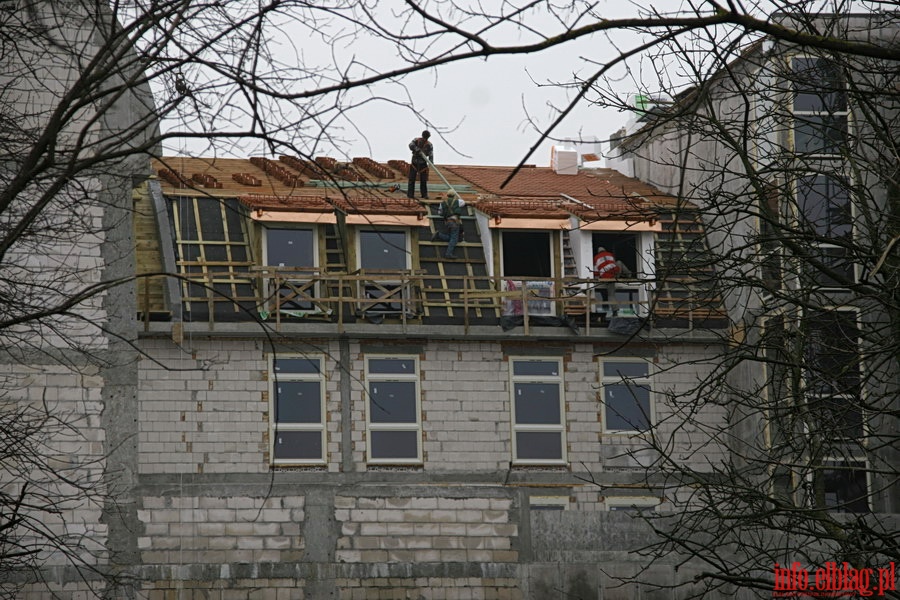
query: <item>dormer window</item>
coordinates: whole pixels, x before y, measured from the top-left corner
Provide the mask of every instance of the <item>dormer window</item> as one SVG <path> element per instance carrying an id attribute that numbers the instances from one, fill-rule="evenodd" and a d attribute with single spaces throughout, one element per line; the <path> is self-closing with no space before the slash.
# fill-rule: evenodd
<path id="1" fill-rule="evenodd" d="M 315 235 L 313 229 L 300 229 L 267 227 L 265 231 L 266 243 L 266 265 L 281 267 L 312 267 L 316 266 L 315 247 Z"/>
<path id="2" fill-rule="evenodd" d="M 401 271 L 409 268 L 408 234 L 405 230 L 361 229 L 359 233 L 359 260 L 360 268 L 366 270 L 395 271 Z"/>
<path id="3" fill-rule="evenodd" d="M 619 279 L 631 279 L 643 270 L 639 258 L 640 241 L 639 234 L 631 233 L 593 232 L 592 237 L 592 245 L 594 249 L 602 247 L 613 254 L 617 261 L 621 261 L 625 268 L 619 274 Z"/>
<path id="4" fill-rule="evenodd" d="M 551 299 L 554 295 L 554 285 L 551 279 L 555 273 L 551 242 L 552 236 L 550 231 L 504 230 L 501 235 L 503 290 L 511 292 L 522 291 L 522 298 L 548 298 L 544 300 L 527 300 L 527 310 L 529 315 L 552 315 L 556 311 Z M 523 301 L 514 294 L 504 300 L 504 315 L 524 315 Z"/>
<path id="5" fill-rule="evenodd" d="M 553 277 L 553 272 L 551 256 L 550 231 L 502 231 L 503 277 L 522 277 L 537 278 L 544 277 L 548 278 Z"/>
<path id="6" fill-rule="evenodd" d="M 358 262 L 361 270 L 366 279 L 360 282 L 360 298 L 381 299 L 380 302 L 363 302 L 360 306 L 361 311 L 368 315 L 384 314 L 395 315 L 404 312 L 404 301 L 409 298 L 409 280 L 407 276 L 410 266 L 409 235 L 407 230 L 391 229 L 367 229 L 361 228 L 358 232 Z M 411 311 L 412 307 L 408 305 L 407 312 Z"/>
<path id="7" fill-rule="evenodd" d="M 279 309 L 283 311 L 307 311 L 316 310 L 314 299 L 318 297 L 317 264 L 316 237 L 314 228 L 264 227 L 264 259 L 266 266 L 279 267 L 283 278 L 277 292 L 281 298 L 279 302 Z"/>

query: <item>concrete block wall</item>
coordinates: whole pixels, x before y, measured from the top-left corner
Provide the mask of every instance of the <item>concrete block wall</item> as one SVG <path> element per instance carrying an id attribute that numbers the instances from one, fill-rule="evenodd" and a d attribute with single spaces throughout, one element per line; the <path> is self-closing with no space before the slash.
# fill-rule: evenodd
<path id="1" fill-rule="evenodd" d="M 301 579 L 274 577 L 244 577 L 236 579 L 223 578 L 215 580 L 203 579 L 188 579 L 184 580 L 166 579 L 143 582 L 140 591 L 134 596 L 140 600 L 209 600 L 213 598 L 220 600 L 312 600 L 305 590 L 305 581 Z"/>
<path id="2" fill-rule="evenodd" d="M 422 470 L 434 473 L 494 473 L 508 470 L 512 459 L 509 356 L 554 356 L 563 358 L 567 454 L 571 468 L 595 474 L 607 469 L 641 470 L 657 457 L 640 436 L 604 434 L 599 350 L 589 343 L 560 346 L 551 350 L 506 348 L 495 342 L 441 342 L 382 348 L 381 353 L 411 355 L 419 357 L 423 460 Z M 139 379 L 140 472 L 145 473 L 268 473 L 271 467 L 269 454 L 271 395 L 270 351 L 260 342 L 244 340 L 194 340 L 188 348 L 180 348 L 168 340 L 142 340 L 141 344 L 152 359 L 142 358 Z M 310 356 L 322 357 L 325 371 L 326 439 L 327 471 L 369 472 L 372 468 L 366 461 L 366 347 L 351 341 L 347 368 L 340 367 L 338 343 L 322 342 Z M 656 419 L 662 436 L 675 435 L 676 453 L 698 468 L 722 457 L 722 448 L 706 445 L 707 438 L 696 435 L 697 427 L 685 427 L 679 401 L 669 404 L 666 398 L 693 389 L 712 368 L 710 351 L 703 347 L 666 346 L 649 358 L 655 362 L 653 384 Z M 724 425 L 725 410 L 715 404 L 701 413 L 688 415 L 701 426 Z M 350 424 L 343 423 L 341 385 L 348 387 Z M 343 456 L 342 443 L 350 441 L 350 458 Z"/>
<path id="3" fill-rule="evenodd" d="M 405 600 L 519 600 L 523 597 L 516 578 L 479 578 L 475 577 L 463 578 L 439 577 L 403 578 L 377 578 L 361 579 L 344 578 L 338 579 L 339 600 Z"/>
<path id="4" fill-rule="evenodd" d="M 305 540 L 301 534 L 305 515 L 304 510 L 305 496 L 298 496 L 264 498 L 243 496 L 213 497 L 179 496 L 144 496 L 137 516 L 144 525 L 144 533 L 137 540 L 143 563 L 159 565 L 208 564 L 279 562 L 290 562 L 302 560 Z"/>
<path id="5" fill-rule="evenodd" d="M 512 520 L 509 513 L 513 501 L 506 498 L 472 497 L 459 498 L 437 497 L 364 497 L 336 496 L 335 501 L 335 518 L 341 528 L 341 535 L 337 541 L 336 561 L 347 563 L 450 563 L 459 562 L 504 563 L 516 562 L 519 553 L 515 550 L 518 527 Z"/>
<path id="6" fill-rule="evenodd" d="M 618 457 L 629 448 L 642 449 L 647 443 L 635 437 L 603 435 L 598 355 L 608 350 L 588 343 L 529 344 L 492 341 L 407 340 L 394 342 L 321 340 L 312 345 L 325 366 L 327 466 L 271 468 L 268 452 L 271 402 L 270 346 L 254 339 L 188 338 L 179 348 L 171 340 L 147 338 L 140 345 L 152 358 L 140 360 L 138 407 L 140 486 L 135 530 L 141 598 L 201 598 L 204 580 L 224 598 L 553 598 L 560 588 L 575 593 L 599 585 L 600 572 L 585 567 L 593 560 L 628 562 L 626 547 L 605 540 L 601 556 L 585 546 L 573 554 L 546 552 L 535 535 L 549 535 L 547 529 L 534 530 L 535 517 L 548 512 L 530 508 L 530 500 L 547 496 L 577 523 L 580 515 L 609 515 L 609 498 L 621 494 L 657 497 L 665 508 L 665 492 L 646 487 L 643 468 Z M 417 356 L 420 370 L 423 465 L 367 466 L 365 453 L 366 357 L 374 353 Z M 569 466 L 511 467 L 509 356 L 550 356 L 562 359 Z M 653 380 L 659 420 L 673 413 L 664 401 L 665 392 L 693 385 L 708 349 L 688 345 L 617 353 L 618 359 L 637 355 L 654 361 L 659 369 Z M 549 566 L 554 559 L 580 566 L 572 572 Z M 725 415 L 712 412 L 704 416 L 714 421 Z M 281 355 L 298 351 L 281 345 Z M 702 453 L 687 458 L 702 464 Z M 691 437 L 677 442 L 689 448 Z M 583 480 L 593 476 L 602 486 Z"/>
<path id="7" fill-rule="evenodd" d="M 493 472 L 508 466 L 511 452 L 508 383 L 503 357 L 496 344 L 459 342 L 452 344 L 429 343 L 425 348 L 421 363 L 423 428 L 425 435 L 423 454 L 429 470 L 444 471 L 482 471 Z"/>
<path id="8" fill-rule="evenodd" d="M 139 371 L 139 467 L 141 473 L 212 473 L 225 472 L 260 473 L 269 471 L 267 454 L 269 398 L 268 367 L 261 343 L 252 341 L 191 342 L 190 349 L 180 348 L 169 340 L 144 340 L 141 347 L 152 359 L 142 358 Z"/>
<path id="9" fill-rule="evenodd" d="M 17 498 L 22 491 L 22 484 L 27 481 L 20 516 L 33 524 L 26 529 L 8 530 L 3 534 L 39 551 L 41 558 L 47 566 L 67 565 L 69 560 L 59 551 L 61 547 L 78 553 L 83 564 L 102 564 L 107 556 L 108 525 L 100 518 L 107 488 L 104 479 L 106 451 L 106 432 L 101 421 L 104 406 L 102 399 L 104 380 L 95 367 L 66 366 L 45 357 L 42 365 L 36 358 L 30 365 L 0 363 L 4 429 L 0 434 L 4 442 L 4 460 L 14 458 L 17 453 L 28 453 L 24 460 L 9 460 L 0 471 L 0 486 L 12 497 Z M 34 530 L 43 530 L 44 536 L 34 537 Z M 7 512 L 3 524 L 13 524 Z M 80 540 L 68 545 L 63 540 Z M 12 418 L 15 410 L 21 417 Z"/>

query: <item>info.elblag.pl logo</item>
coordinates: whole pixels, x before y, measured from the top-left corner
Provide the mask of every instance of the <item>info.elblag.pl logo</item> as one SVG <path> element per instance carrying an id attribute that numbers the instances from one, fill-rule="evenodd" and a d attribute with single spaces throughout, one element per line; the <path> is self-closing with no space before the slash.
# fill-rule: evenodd
<path id="1" fill-rule="evenodd" d="M 800 562 L 794 562 L 788 567 L 782 567 L 776 562 L 774 568 L 774 578 L 773 597 L 818 597 L 829 598 L 858 595 L 864 597 L 883 597 L 887 591 L 896 591 L 896 567 L 893 561 L 887 567 L 871 568 L 855 568 L 848 563 L 826 562 L 825 566 L 812 571 L 803 567 Z"/>

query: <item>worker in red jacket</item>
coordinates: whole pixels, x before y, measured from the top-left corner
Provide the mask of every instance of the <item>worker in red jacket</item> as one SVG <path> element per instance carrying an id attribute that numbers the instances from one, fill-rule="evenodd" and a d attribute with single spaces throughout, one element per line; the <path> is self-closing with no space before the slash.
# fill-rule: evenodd
<path id="1" fill-rule="evenodd" d="M 601 246 L 596 248 L 596 253 L 593 258 L 593 272 L 595 277 L 599 279 L 615 279 L 619 274 L 621 270 L 613 254 Z"/>
<path id="2" fill-rule="evenodd" d="M 602 297 L 605 302 L 615 301 L 615 280 L 621 272 L 621 268 L 617 262 L 614 255 L 603 247 L 601 246 L 596 248 L 596 252 L 593 258 L 593 273 L 596 278 L 604 280 L 607 282 L 606 286 L 599 289 Z M 610 307 L 606 307 L 608 313 L 615 314 L 616 310 L 615 306 Z"/>

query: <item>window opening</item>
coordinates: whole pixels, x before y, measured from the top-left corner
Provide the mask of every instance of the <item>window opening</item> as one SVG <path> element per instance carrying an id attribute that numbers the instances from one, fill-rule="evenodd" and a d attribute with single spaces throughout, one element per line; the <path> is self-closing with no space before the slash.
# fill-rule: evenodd
<path id="1" fill-rule="evenodd" d="M 503 277 L 544 278 L 551 278 L 553 275 L 550 231 L 502 231 L 502 273 Z M 533 316 L 552 315 L 555 311 L 551 299 L 554 295 L 554 281 L 526 281 L 515 279 L 504 279 L 502 283 L 504 291 L 516 292 L 526 288 L 528 298 L 547 298 L 528 301 L 528 314 Z M 503 315 L 524 315 L 522 296 L 511 295 L 504 300 Z"/>
<path id="2" fill-rule="evenodd" d="M 385 302 L 365 303 L 361 306 L 365 314 L 400 314 L 403 310 L 403 296 L 404 292 L 399 272 L 409 269 L 409 253 L 407 249 L 407 232 L 394 230 L 359 230 L 359 265 L 365 271 L 383 271 L 379 274 L 372 274 L 373 280 L 361 282 L 362 293 L 361 297 L 376 299 L 384 298 Z M 396 279 L 392 278 L 390 271 L 398 272 Z"/>
<path id="3" fill-rule="evenodd" d="M 368 357 L 366 361 L 367 404 L 367 446 L 369 463 L 415 464 L 421 462 L 421 412 L 420 408 L 418 358 L 409 356 L 392 357 Z"/>
<path id="4" fill-rule="evenodd" d="M 604 412 L 604 431 L 614 433 L 637 433 L 649 430 L 653 421 L 653 410 L 649 364 L 643 360 L 625 361 L 616 360 L 602 362 L 602 388 Z"/>
<path id="5" fill-rule="evenodd" d="M 316 310 L 313 299 L 318 297 L 318 287 L 315 277 L 316 258 L 315 233 L 313 229 L 266 227 L 265 232 L 266 265 L 289 269 L 294 267 L 297 271 L 289 275 L 288 279 L 279 288 L 279 310 L 297 316 Z"/>
<path id="6" fill-rule="evenodd" d="M 565 428 L 562 359 L 532 359 L 510 358 L 511 402 L 513 433 L 513 462 L 520 464 L 559 464 L 565 462 Z"/>
<path id="7" fill-rule="evenodd" d="M 794 92 L 793 102 L 794 124 L 794 151 L 801 154 L 826 155 L 838 155 L 847 143 L 848 127 L 848 109 L 846 83 L 839 66 L 828 59 L 809 57 L 800 57 L 792 59 L 792 81 Z"/>
<path id="8" fill-rule="evenodd" d="M 273 464 L 324 464 L 325 434 L 325 414 L 324 381 L 321 359 L 297 356 L 278 356 L 273 359 L 273 436 Z"/>

